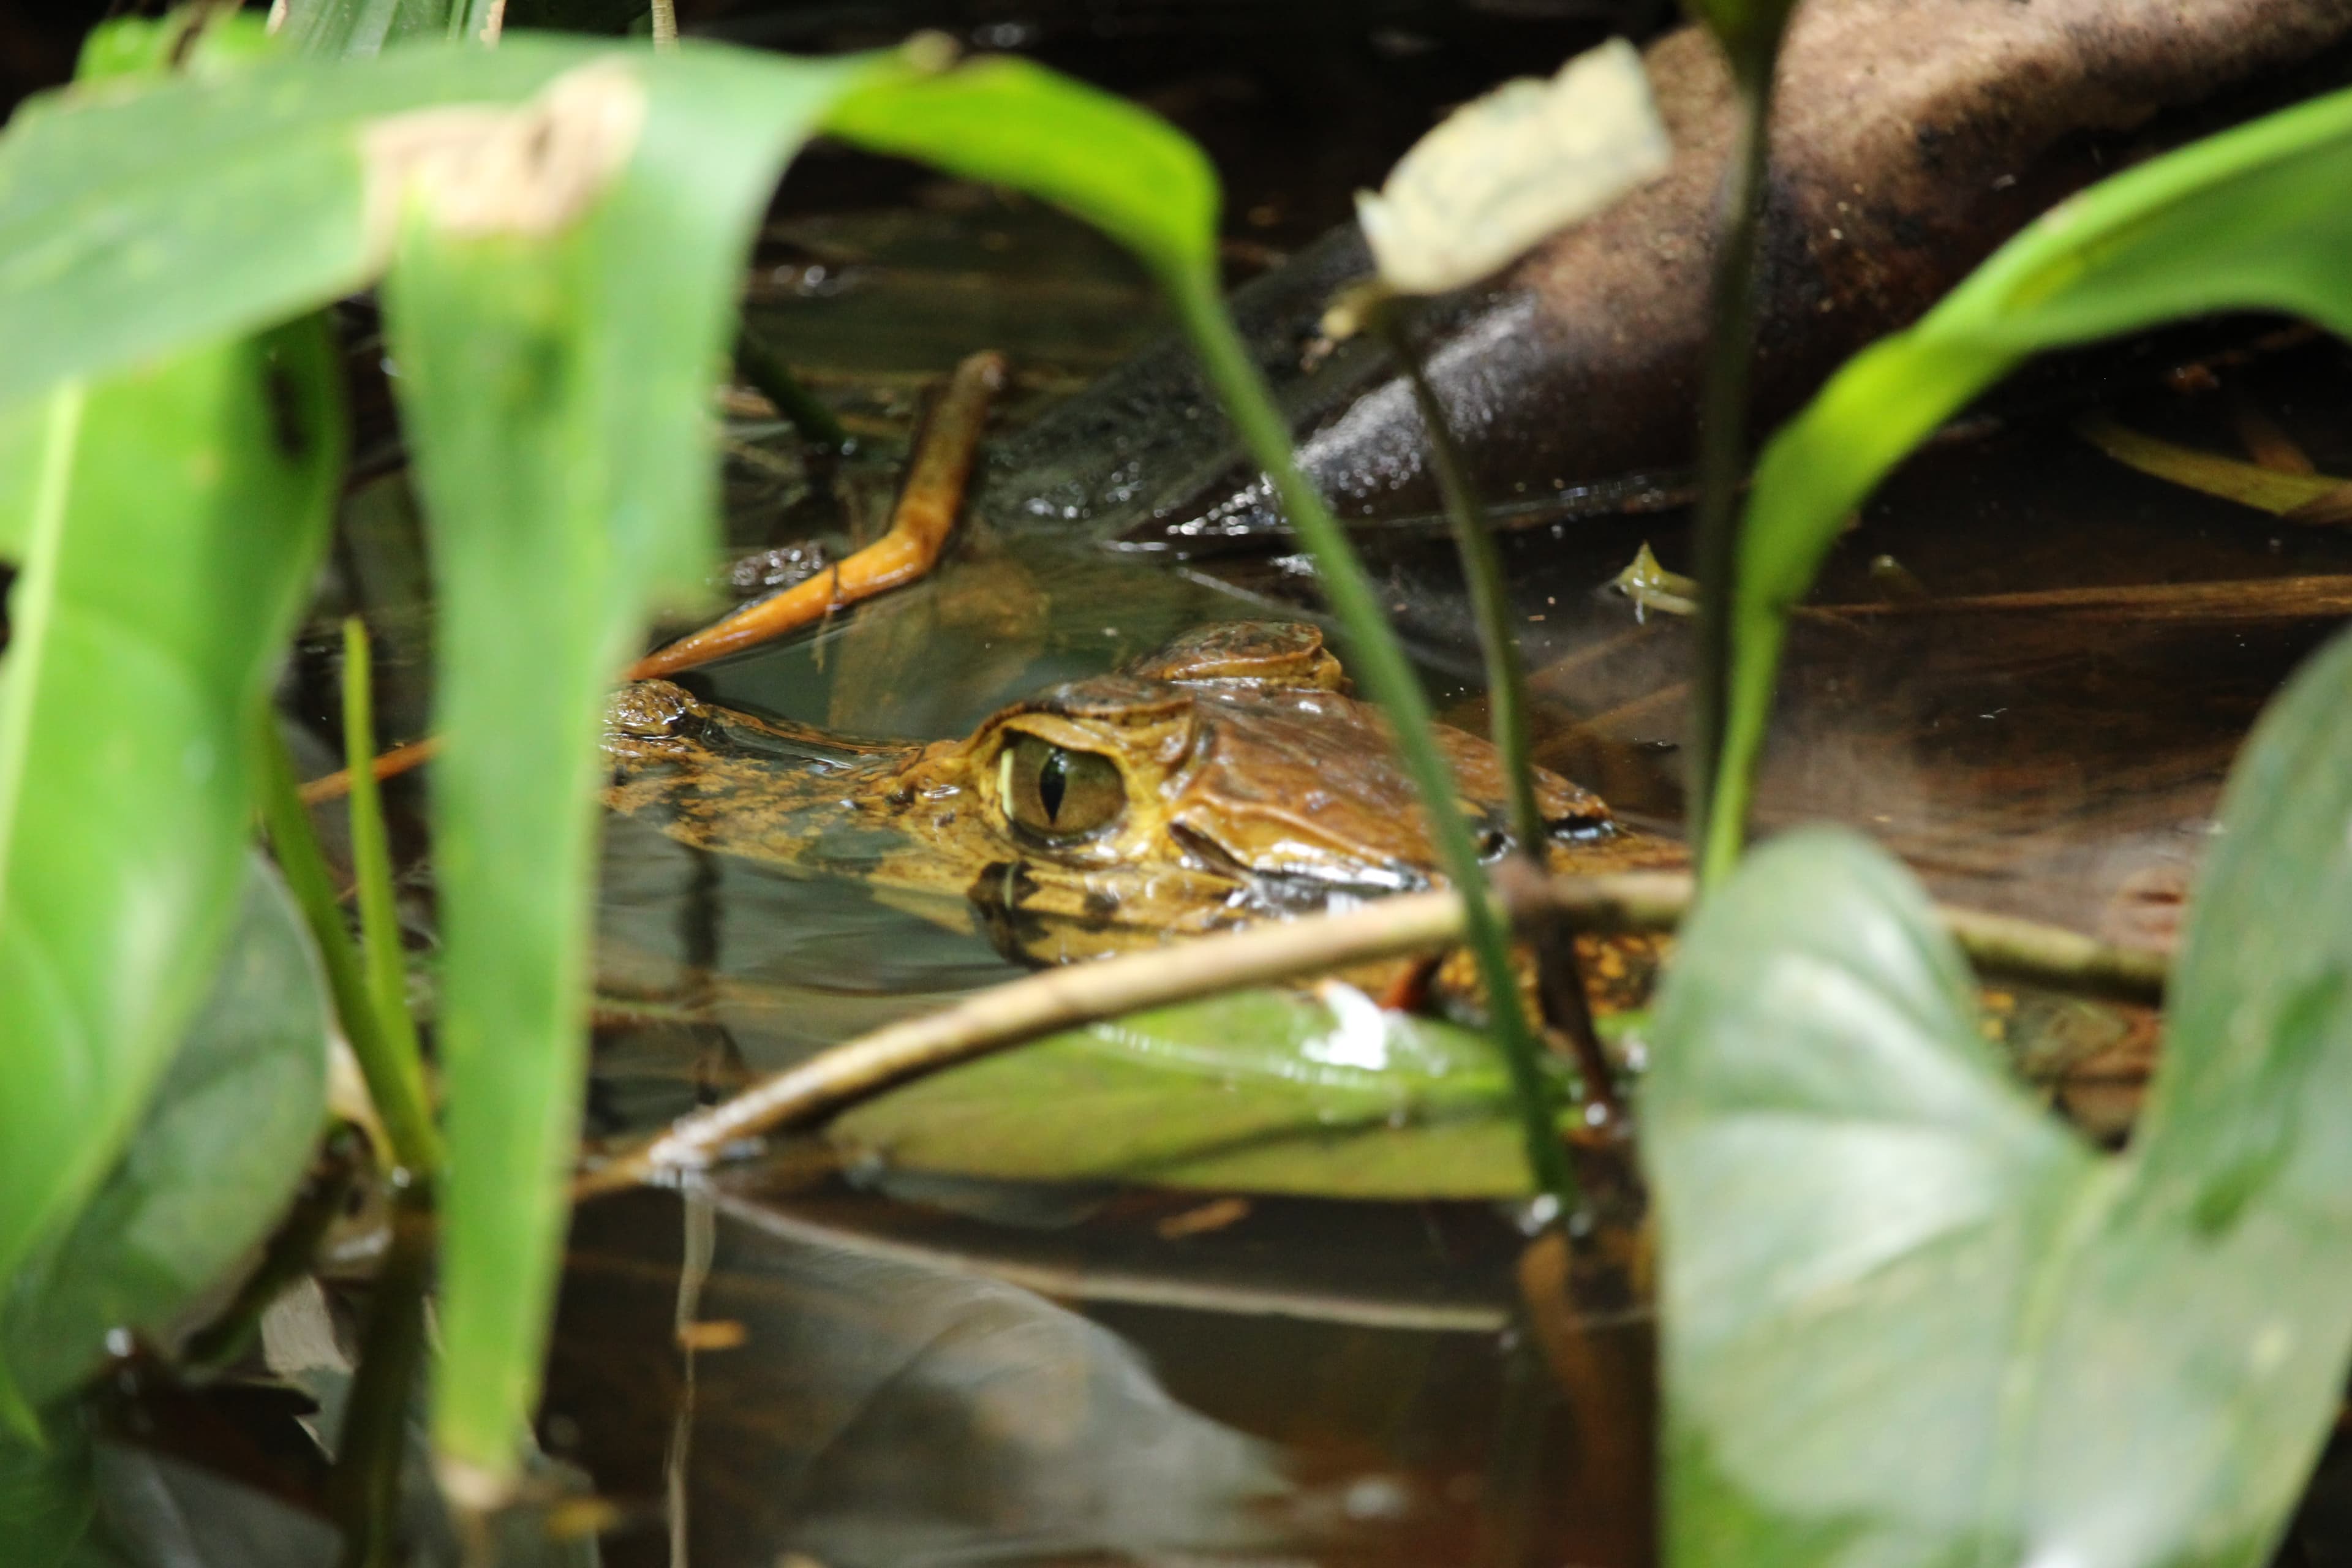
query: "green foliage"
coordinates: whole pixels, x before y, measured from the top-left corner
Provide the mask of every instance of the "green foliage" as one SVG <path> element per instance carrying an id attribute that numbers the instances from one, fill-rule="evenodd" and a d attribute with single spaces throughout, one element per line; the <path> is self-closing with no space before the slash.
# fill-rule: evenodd
<path id="1" fill-rule="evenodd" d="M 279 1214 L 309 1161 L 323 1120 L 331 1013 L 297 908 L 273 871 L 248 860 L 236 927 L 206 999 L 191 1023 L 121 1159 L 69 1228 L 55 1236 L 16 1271 L 0 1302 L 0 1359 L 29 1402 L 41 1405 L 67 1393 L 97 1365 L 113 1327 L 155 1335 L 261 1239 Z"/>
<path id="2" fill-rule="evenodd" d="M 460 0 L 312 0 L 289 5 L 281 32 L 288 45 L 300 53 L 324 58 L 373 56 L 389 45 L 412 42 L 453 41 L 466 37 L 468 7 Z"/>
<path id="3" fill-rule="evenodd" d="M 1238 993 L 1100 1023 L 927 1078 L 836 1118 L 828 1133 L 854 1159 L 874 1157 L 898 1168 L 1033 1181 L 1129 1181 L 1160 1185 L 1377 1199 L 1517 1197 L 1532 1192 L 1507 1076 L 1486 1038 L 1454 1025 L 1381 1010 L 1360 994 L 1340 1005 L 1295 991 Z"/>
<path id="4" fill-rule="evenodd" d="M 1894 465 L 1975 395 L 2033 353 L 2131 331 L 2182 316 L 2234 309 L 2271 309 L 2304 315 L 2338 332 L 2352 332 L 2352 91 L 2299 105 L 2141 165 L 2066 202 L 2011 241 L 1914 327 L 1858 354 L 1768 447 L 1758 467 L 1743 528 L 1731 633 L 1736 651 L 1728 724 L 1702 861 L 1716 872 L 1738 856 L 1790 610 L 1805 594 L 1845 519 Z"/>
<path id="5" fill-rule="evenodd" d="M 631 651 L 651 605 L 695 591 L 711 537 L 707 382 L 726 343 L 740 256 L 782 159 L 829 109 L 840 133 L 1035 191 L 1101 223 L 1145 253 L 1213 336 L 1212 362 L 1255 408 L 1258 444 L 1280 446 L 1280 429 L 1214 299 L 1215 184 L 1198 151 L 1152 117 L 1033 68 L 1000 62 L 925 77 L 884 56 L 814 64 L 691 47 L 664 56 L 511 37 L 494 53 L 412 44 L 371 59 L 270 60 L 200 78 L 89 87 L 39 107 L 0 146 L 0 411 L 209 335 L 248 330 L 315 306 L 382 276 L 400 401 L 427 509 L 441 598 L 435 832 L 445 932 L 441 1046 L 450 1101 L 438 1441 L 445 1455 L 501 1481 L 533 1394 L 576 1117 L 597 728 L 605 682 Z M 1417 689 L 1320 504 L 1276 450 L 1294 509 L 1323 525 L 1327 569 L 1349 577 L 1404 723 L 1431 760 Z M 345 53 L 395 7 L 320 6 L 300 42 Z M 63 1074 L 79 1059 L 63 1036 L 32 1029 L 20 1048 Z M 43 583 L 39 507 L 0 534 L 27 542 L 26 593 Z M 126 1124 L 152 1075 L 124 1079 L 106 1099 Z M 184 964 L 201 931 L 184 915 L 159 943 Z M 202 617 L 244 599 L 181 594 L 176 610 Z M 218 805 L 251 800 L 240 772 Z M 0 733 L 0 766 L 26 750 Z"/>
<path id="6" fill-rule="evenodd" d="M 434 826 L 445 946 L 440 1044 L 449 1101 L 436 1443 L 446 1455 L 503 1477 L 536 1394 L 583 1079 L 588 907 L 593 878 L 598 734 L 608 682 L 635 649 L 652 604 L 694 593 L 711 544 L 712 484 L 704 406 L 729 336 L 740 261 L 782 160 L 834 96 L 879 67 L 872 59 L 815 65 L 702 51 L 676 57 L 605 56 L 628 68 L 594 90 L 644 94 L 635 155 L 576 217 L 547 233 L 475 233 L 415 207 L 401 230 L 383 294 L 402 409 L 425 501 L 440 602 Z"/>
<path id="7" fill-rule="evenodd" d="M 2174 984 L 2166 1054 L 2131 1154 L 2105 1157 L 2052 1120 L 2004 1075 L 1979 1036 L 1968 972 L 1906 872 L 1846 834 L 1807 830 L 1760 849 L 1700 910 L 1663 993 L 1643 1143 L 1660 1209 L 1673 1549 L 1684 1561 L 1944 1563 L 1970 1560 L 2254 1563 L 2264 1561 L 2336 1410 L 2352 1337 L 2352 927 L 2330 914 L 2352 904 L 2352 639 L 2339 639 L 2312 661 L 2264 718 L 2232 778 Z"/>
<path id="8" fill-rule="evenodd" d="M 192 352 L 90 385 L 68 384 L 48 396 L 20 575 L 11 595 L 12 640 L 0 665 L 0 1041 L 6 1042 L 9 1092 L 0 1098 L 0 1278 L 13 1273 L 39 1238 L 71 1217 L 118 1155 L 204 988 L 234 917 L 251 796 L 247 742 L 319 557 L 342 454 L 339 367 L 317 321 Z"/>
<path id="9" fill-rule="evenodd" d="M 936 76 L 875 82 L 845 96 L 827 115 L 827 130 L 871 149 L 913 157 L 966 177 L 1009 184 L 1062 206 L 1128 247 L 1164 278 L 1215 277 L 1220 193 L 1213 169 L 1199 147 L 1155 114 L 1024 60 L 998 57 Z"/>

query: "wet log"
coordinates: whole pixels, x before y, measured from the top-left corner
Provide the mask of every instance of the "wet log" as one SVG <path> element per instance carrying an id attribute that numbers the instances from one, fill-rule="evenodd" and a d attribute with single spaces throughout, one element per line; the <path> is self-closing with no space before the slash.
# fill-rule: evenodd
<path id="1" fill-rule="evenodd" d="M 2127 163 L 2352 77 L 2351 0 L 1811 0 L 1801 9 L 1782 62 L 1767 220 L 1756 382 L 1759 426 L 1790 413 L 1845 356 L 1916 317 L 2020 226 L 2063 197 Z M 1733 129 L 1729 84 L 1707 38 L 1684 27 L 1644 51 L 1677 156 L 1667 174 L 1594 220 L 1556 237 L 1490 285 L 1431 303 L 1417 328 L 1480 485 L 1502 521 L 1538 521 L 1662 495 L 1661 479 L 1689 461 L 1717 189 Z M 1079 527 L 1106 541 L 1187 552 L 1279 532 L 1280 512 L 1204 396 L 1181 345 L 1143 353 L 1056 409 L 993 456 L 978 510 L 1001 526 Z M 1438 510 L 1411 391 L 1370 343 L 1320 344 L 1316 325 L 1334 288 L 1370 270 L 1360 238 L 1350 226 L 1238 292 L 1234 307 L 1300 437 L 1303 463 L 1347 519 L 1411 519 Z"/>

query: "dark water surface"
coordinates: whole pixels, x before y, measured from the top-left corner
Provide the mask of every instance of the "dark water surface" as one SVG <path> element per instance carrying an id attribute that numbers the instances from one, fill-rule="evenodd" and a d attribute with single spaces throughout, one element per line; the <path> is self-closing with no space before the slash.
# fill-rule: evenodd
<path id="1" fill-rule="evenodd" d="M 791 1144 L 691 1198 L 648 1193 L 591 1204 L 576 1221 L 541 1437 L 619 1508 L 605 1562 L 753 1568 L 936 1563 L 1634 1563 L 1648 1561 L 1648 1323 L 1605 1313 L 1582 1325 L 1581 1359 L 1521 1321 L 1515 1217 L 1498 1208 L 895 1182 L 838 1170 L 822 1145 Z M 2138 941 L 2168 938 L 2229 760 L 2263 700 L 2342 616 L 2347 592 L 2282 582 L 2352 575 L 2352 542 L 2126 472 L 2071 433 L 2064 400 L 2038 417 L 2003 419 L 1925 453 L 1872 501 L 1837 552 L 1796 641 L 1760 806 L 1766 826 L 1829 816 L 1878 834 L 1948 897 Z M 838 156 L 795 174 L 753 268 L 752 313 L 862 437 L 860 455 L 814 475 L 773 425 L 730 425 L 730 543 L 740 553 L 819 537 L 838 552 L 882 527 L 921 395 L 965 352 L 1001 348 L 1016 366 L 1000 437 L 1149 342 L 1162 319 L 1133 267 L 1078 227 L 1025 203 Z M 1016 974 L 959 907 L 898 902 L 698 853 L 617 819 L 606 843 L 590 1137 L 625 1138 L 841 1039 Z M 1204 620 L 1313 612 L 1312 576 L 1278 552 L 1176 561 L 983 521 L 930 581 L 847 613 L 815 635 L 689 679 L 719 700 L 869 736 L 940 738 L 1042 683 L 1098 672 Z M 1310 238 L 1451 99 L 1508 69 L 1548 68 L 1593 25 L 1572 16 L 1466 26 L 1452 8 L 1396 5 L 1343 26 L 1207 5 L 1131 29 L 961 17 L 971 27 L 1014 26 L 1210 136 L 1235 185 L 1231 254 L 1238 277 Z M 1686 630 L 1605 586 L 1646 542 L 1670 567 L 1688 564 L 1685 519 L 1674 510 L 1589 517 L 1542 493 L 1495 497 L 1519 526 L 1504 541 L 1537 694 L 1540 756 L 1645 826 L 1675 823 L 1688 658 Z M 2128 425 L 2235 455 L 2249 409 L 2288 429 L 2324 471 L 2352 475 L 2352 367 L 2333 343 L 2272 351 L 2183 391 L 2142 366 L 2113 376 L 2102 401 Z M 1449 548 L 1430 529 L 1396 526 L 1364 540 L 1399 620 L 1454 721 L 1483 723 L 1476 660 Z M 426 635 L 395 496 L 358 507 L 342 563 L 357 595 L 376 606 L 394 728 Z M 2322 1496 L 2293 1551 L 2321 1561 L 2339 1541 Z M 772 17 L 742 30 L 791 42 L 797 23 Z"/>

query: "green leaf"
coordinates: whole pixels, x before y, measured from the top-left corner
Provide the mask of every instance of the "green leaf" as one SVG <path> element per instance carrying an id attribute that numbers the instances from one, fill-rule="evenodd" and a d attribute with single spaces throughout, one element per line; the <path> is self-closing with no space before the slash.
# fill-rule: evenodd
<path id="1" fill-rule="evenodd" d="M 38 1237 L 68 1219 L 118 1155 L 211 974 L 234 915 L 250 803 L 247 742 L 318 559 L 342 455 L 340 364 L 314 321 L 185 355 L 84 390 L 73 385 L 50 399 L 37 497 L 9 607 L 14 637 L 0 665 L 0 1026 L 9 1090 L 0 1097 L 0 1277 L 11 1276 Z"/>
<path id="2" fill-rule="evenodd" d="M 383 292 L 401 405 L 426 510 L 440 598 L 434 823 L 445 948 L 439 1040 L 448 1091 L 441 1359 L 436 1371 L 436 1447 L 498 1488 L 509 1480 L 537 1390 L 583 1086 L 588 923 L 602 713 L 611 677 L 635 651 L 651 602 L 697 584 L 712 542 L 714 469 L 708 391 L 730 336 L 740 262 L 782 162 L 835 97 L 888 64 L 872 58 L 812 64 L 696 50 L 671 58 L 605 50 L 597 78 L 572 78 L 592 113 L 641 125 L 633 156 L 574 217 L 537 233 L 448 222 L 423 205 L 410 211 Z"/>
<path id="3" fill-rule="evenodd" d="M 293 0 L 287 8 L 279 34 L 289 46 L 301 53 L 322 58 L 373 56 L 388 45 L 417 41 L 453 40 L 463 37 L 467 9 L 462 0 Z"/>
<path id="4" fill-rule="evenodd" d="M 2339 333 L 2352 333 L 2352 275 L 2342 263 L 2352 244 L 2352 205 L 2340 198 L 2352 181 L 2352 92 L 2337 92 L 2231 131 L 2128 171 L 2060 205 L 2012 240 L 1917 324 L 1858 354 L 1768 447 L 1759 463 L 1744 521 L 1733 630 L 1736 652 L 1729 727 L 1705 858 L 1718 867 L 1737 854 L 1790 610 L 1806 592 L 1847 517 L 1891 468 L 1969 399 L 2032 353 L 2192 315 L 2228 310 L 2276 310 L 2307 317 Z"/>
<path id="5" fill-rule="evenodd" d="M 719 51 L 685 51 L 661 58 L 583 40 L 514 37 L 496 50 L 417 46 L 366 60 L 270 59 L 221 75 L 102 83 L 37 100 L 0 137 L 0 407 L 47 392 L 62 380 L 105 374 L 194 342 L 257 329 L 314 308 L 372 283 L 388 254 L 401 198 L 401 165 L 369 136 L 392 117 L 446 104 L 515 106 L 569 69 L 610 58 L 677 82 L 683 97 L 707 71 L 735 79 L 763 68 Z M 824 76 L 844 68 L 767 61 L 767 79 L 786 98 L 804 72 Z M 783 150 L 761 142 L 757 149 L 773 161 Z"/>
<path id="6" fill-rule="evenodd" d="M 2046 1117 L 1998 1069 L 1978 1034 L 1963 967 L 1907 873 L 1855 837 L 1815 829 L 1774 841 L 1749 859 L 1688 927 L 1656 1019 L 1659 1047 L 1644 1101 L 1644 1152 L 1660 1206 L 1672 1549 L 1685 1562 L 2257 1563 L 2265 1560 L 2333 1419 L 2352 1342 L 2352 923 L 2323 914 L 2352 906 L 2352 640 L 2337 639 L 2302 672 L 2260 727 L 2231 783 L 2173 992 L 2168 1046 L 2132 1154 L 2103 1157 Z"/>
<path id="7" fill-rule="evenodd" d="M 825 116 L 825 130 L 874 150 L 911 157 L 968 178 L 1007 184 L 1061 206 L 1126 245 L 1163 274 L 1192 268 L 1213 276 L 1220 194 L 1213 168 L 1197 145 L 1164 121 L 1129 102 L 1017 58 L 988 58 L 941 75 L 877 79 L 836 103 Z"/>
<path id="8" fill-rule="evenodd" d="M 43 1568 L 87 1559 L 90 1554 L 79 1549 L 89 1535 L 98 1505 L 91 1470 L 90 1446 L 86 1429 L 78 1418 L 54 1423 L 37 1444 L 0 1428 L 0 1536 L 10 1547 L 12 1563 L 26 1568 Z"/>
<path id="9" fill-rule="evenodd" d="M 273 870 L 249 860 L 238 923 L 207 998 L 194 1018 L 124 1155 L 70 1227 L 45 1245 L 17 1270 L 0 1306 L 0 1360 L 31 1403 L 46 1404 L 79 1384 L 102 1361 L 108 1332 L 121 1327 L 154 1336 L 263 1238 L 305 1170 L 325 1116 L 325 1085 L 331 1014 L 298 910 Z"/>
<path id="10" fill-rule="evenodd" d="M 831 1124 L 828 1135 L 852 1158 L 907 1169 L 1027 1181 L 1124 1181 L 1160 1185 L 1370 1199 L 1520 1196 L 1532 1191 L 1508 1079 L 1490 1041 L 1460 1026 L 1380 1009 L 1361 994 L 1260 990 L 1148 1012 L 1066 1033 L 929 1077 L 848 1111 Z"/>

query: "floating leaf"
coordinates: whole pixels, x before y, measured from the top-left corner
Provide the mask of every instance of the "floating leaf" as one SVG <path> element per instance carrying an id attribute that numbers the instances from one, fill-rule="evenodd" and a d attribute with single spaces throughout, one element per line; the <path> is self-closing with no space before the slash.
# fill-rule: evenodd
<path id="1" fill-rule="evenodd" d="M 1328 987 L 1318 996 L 1282 989 L 1238 993 L 1094 1025 L 932 1076 L 847 1112 L 831 1124 L 830 1137 L 853 1158 L 905 1169 L 1029 1181 L 1121 1180 L 1159 1185 L 1361 1198 L 1511 1197 L 1531 1191 L 1508 1079 L 1490 1042 L 1454 1025 L 1383 1010 L 1353 988 Z"/>

